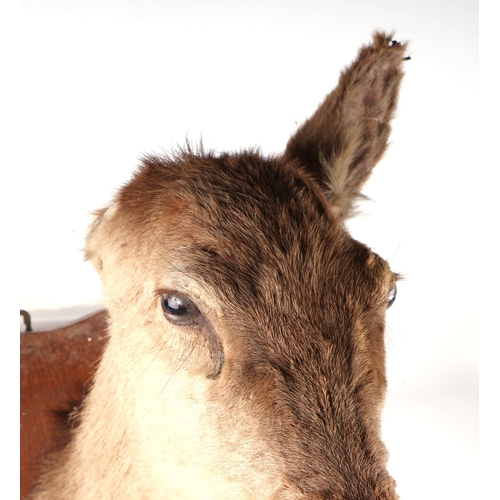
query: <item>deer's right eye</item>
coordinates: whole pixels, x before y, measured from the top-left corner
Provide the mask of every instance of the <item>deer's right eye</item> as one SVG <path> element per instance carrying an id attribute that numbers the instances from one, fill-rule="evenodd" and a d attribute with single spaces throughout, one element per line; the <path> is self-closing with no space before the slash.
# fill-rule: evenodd
<path id="1" fill-rule="evenodd" d="M 183 326 L 200 324 L 202 316 L 199 310 L 196 306 L 190 299 L 183 295 L 175 292 L 167 293 L 162 294 L 160 301 L 165 316 L 168 321 L 176 325 Z"/>

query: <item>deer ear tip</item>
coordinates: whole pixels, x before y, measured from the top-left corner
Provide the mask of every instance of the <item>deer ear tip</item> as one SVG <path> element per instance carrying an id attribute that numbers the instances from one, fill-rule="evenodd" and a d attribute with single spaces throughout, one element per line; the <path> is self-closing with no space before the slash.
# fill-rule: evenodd
<path id="1" fill-rule="evenodd" d="M 389 47 L 395 49 L 405 50 L 408 46 L 408 42 L 395 39 L 395 31 L 388 32 L 378 31 L 373 32 L 373 44 L 376 49 L 383 49 Z"/>

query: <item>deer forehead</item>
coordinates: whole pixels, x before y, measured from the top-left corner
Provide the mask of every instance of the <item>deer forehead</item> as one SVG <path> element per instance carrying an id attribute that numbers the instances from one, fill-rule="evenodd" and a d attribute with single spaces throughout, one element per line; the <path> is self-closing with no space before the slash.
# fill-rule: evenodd
<path id="1" fill-rule="evenodd" d="M 295 164 L 278 159 L 264 159 L 253 153 L 232 156 L 214 157 L 148 158 L 130 183 L 124 187 L 98 227 L 106 272 L 101 272 L 113 315 L 114 303 L 122 307 L 123 299 L 146 303 L 145 315 L 155 307 L 159 316 L 158 297 L 162 290 L 173 290 L 185 294 L 207 313 L 215 317 L 230 316 L 232 325 L 239 323 L 256 328 L 261 321 L 263 329 L 289 329 L 289 336 L 299 336 L 299 330 L 331 330 L 342 324 L 361 322 L 376 305 L 383 312 L 393 276 L 386 262 L 364 245 L 352 239 L 337 216 L 330 211 L 321 191 Z"/>
<path id="2" fill-rule="evenodd" d="M 333 289 L 354 287 L 359 289 L 363 281 L 365 291 L 372 292 L 374 286 L 384 288 L 393 277 L 386 263 L 365 246 L 352 239 L 345 229 L 343 223 L 330 209 L 322 193 L 311 179 L 294 164 L 280 159 L 264 159 L 255 153 L 203 157 L 187 155 L 174 159 L 148 158 L 130 183 L 122 189 L 115 203 L 102 219 L 108 226 L 106 232 L 108 246 L 121 250 L 122 257 L 118 263 L 133 260 L 135 269 L 142 275 L 154 276 L 157 281 L 166 280 L 183 283 L 182 288 L 193 288 L 198 295 L 203 292 L 194 283 L 202 283 L 221 295 L 220 300 L 228 300 L 227 292 L 261 295 L 264 287 L 278 299 L 307 287 L 312 293 L 320 294 Z"/>

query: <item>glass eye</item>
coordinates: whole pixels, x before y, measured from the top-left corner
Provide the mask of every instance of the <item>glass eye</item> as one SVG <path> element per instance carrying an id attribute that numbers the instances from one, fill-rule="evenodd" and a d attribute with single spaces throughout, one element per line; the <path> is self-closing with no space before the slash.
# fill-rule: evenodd
<path id="1" fill-rule="evenodd" d="M 182 326 L 198 324 L 201 319 L 201 314 L 199 310 L 192 301 L 185 296 L 175 292 L 173 293 L 164 293 L 161 297 L 161 305 L 164 314 L 167 320 L 174 324 Z"/>
<path id="2" fill-rule="evenodd" d="M 394 302 L 395 302 L 397 295 L 397 287 L 395 283 L 389 294 L 387 300 L 387 308 L 391 307 Z"/>

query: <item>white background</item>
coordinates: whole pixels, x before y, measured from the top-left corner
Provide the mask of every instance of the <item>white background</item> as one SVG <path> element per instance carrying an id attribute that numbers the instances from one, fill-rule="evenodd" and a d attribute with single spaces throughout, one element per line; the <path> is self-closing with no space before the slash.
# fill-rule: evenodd
<path id="1" fill-rule="evenodd" d="M 407 279 L 399 285 L 399 297 L 388 315 L 387 337 L 389 390 L 384 418 L 384 436 L 391 455 L 390 466 L 402 500 L 478 498 L 478 305 L 481 295 L 478 276 L 476 216 L 470 210 L 479 197 L 471 171 L 477 163 L 478 33 L 478 3 L 470 0 L 281 1 L 255 0 L 251 2 L 186 0 L 22 1 L 21 17 L 19 106 L 22 137 L 17 156 L 22 168 L 19 247 L 21 291 L 20 305 L 33 313 L 36 328 L 62 323 L 103 306 L 98 276 L 83 258 L 82 249 L 90 211 L 106 205 L 118 186 L 127 181 L 141 154 L 167 150 L 189 138 L 221 151 L 261 145 L 263 153 L 280 152 L 297 126 L 314 111 L 321 99 L 335 86 L 340 69 L 353 60 L 361 43 L 368 43 L 374 29 L 396 30 L 395 39 L 410 40 L 409 56 L 390 148 L 364 191 L 373 200 L 362 204 L 363 215 L 349 223 L 354 237 L 372 247 Z"/>

